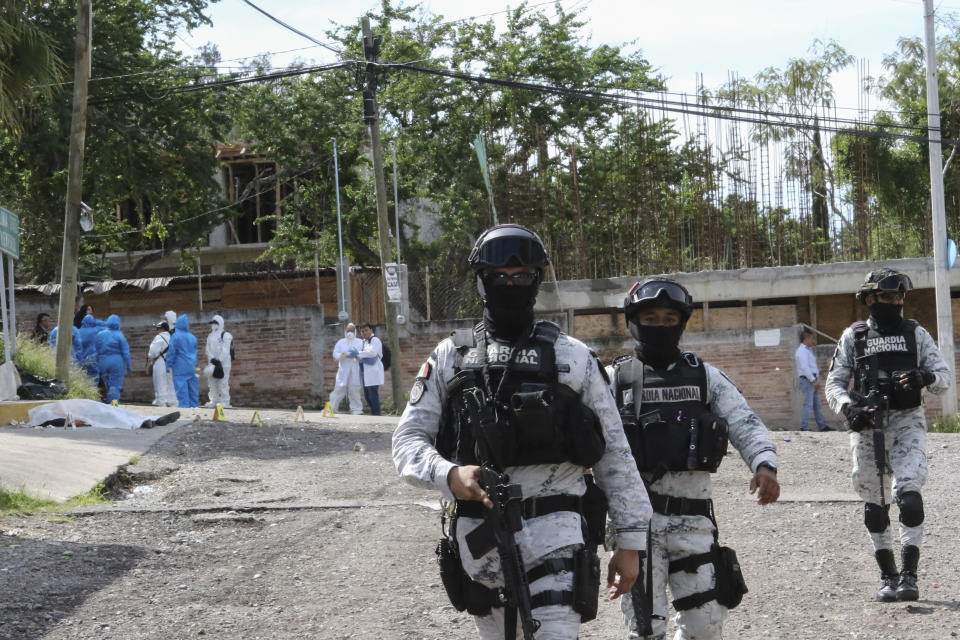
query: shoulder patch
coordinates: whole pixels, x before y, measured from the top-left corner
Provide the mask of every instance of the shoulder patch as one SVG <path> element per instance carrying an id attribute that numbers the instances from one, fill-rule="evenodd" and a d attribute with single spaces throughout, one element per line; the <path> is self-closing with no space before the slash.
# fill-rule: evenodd
<path id="1" fill-rule="evenodd" d="M 411 389 L 409 397 L 409 404 L 416 405 L 422 398 L 424 394 L 426 386 L 423 379 L 418 378 Z"/>
<path id="2" fill-rule="evenodd" d="M 418 371 L 416 377 L 418 381 L 423 380 L 428 380 L 433 370 L 433 367 L 429 358 L 421 367 Z"/>

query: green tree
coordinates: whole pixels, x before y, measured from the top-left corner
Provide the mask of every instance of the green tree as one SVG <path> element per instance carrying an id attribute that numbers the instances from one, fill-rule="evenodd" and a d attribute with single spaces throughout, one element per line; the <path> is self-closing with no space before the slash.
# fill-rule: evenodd
<path id="1" fill-rule="evenodd" d="M 32 8 L 37 3 L 30 3 L 23 0 L 4 0 L 0 5 L 0 124 L 14 131 L 18 130 L 26 109 L 47 99 L 53 94 L 53 86 L 60 82 L 64 75 L 65 67 L 60 57 L 56 41 L 43 28 L 42 22 Z"/>
<path id="2" fill-rule="evenodd" d="M 229 119 L 218 108 L 218 94 L 210 91 L 177 93 L 200 85 L 209 71 L 188 64 L 171 44 L 175 30 L 204 23 L 205 0 L 101 0 L 94 15 L 93 70 L 88 107 L 83 199 L 95 209 L 96 230 L 82 237 L 80 274 L 107 273 L 99 256 L 108 251 L 188 246 L 230 211 L 208 213 L 223 204 L 213 176 L 217 168 L 213 141 L 224 138 Z M 18 266 L 21 280 L 54 281 L 58 270 L 67 160 L 72 96 L 68 86 L 54 88 L 48 101 L 38 105 L 17 135 L 9 132 L 0 139 L 0 178 L 5 186 L 4 201 L 22 215 L 22 259 Z M 33 20 L 53 42 L 72 42 L 75 28 L 74 3 L 63 0 L 34 5 Z M 152 92 L 159 75 L 166 91 Z"/>

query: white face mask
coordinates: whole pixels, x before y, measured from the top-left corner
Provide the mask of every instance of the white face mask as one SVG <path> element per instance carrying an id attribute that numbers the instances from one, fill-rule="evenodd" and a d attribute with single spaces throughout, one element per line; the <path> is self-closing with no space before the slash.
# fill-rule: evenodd
<path id="1" fill-rule="evenodd" d="M 347 331 L 345 335 L 347 339 L 352 340 L 355 338 L 355 333 L 350 331 Z"/>

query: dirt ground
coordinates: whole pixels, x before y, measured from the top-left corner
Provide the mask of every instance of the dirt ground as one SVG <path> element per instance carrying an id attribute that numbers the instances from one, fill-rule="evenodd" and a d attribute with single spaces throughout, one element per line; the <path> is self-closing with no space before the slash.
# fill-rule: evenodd
<path id="1" fill-rule="evenodd" d="M 376 638 L 430 640 L 476 638 L 471 617 L 455 612 L 444 597 L 433 552 L 440 531 L 436 494 L 408 487 L 398 479 L 390 459 L 390 438 L 396 419 L 361 422 L 340 416 L 320 424 L 269 424 L 261 428 L 235 423 L 191 422 L 172 433 L 113 480 L 114 503 L 52 516 L 0 518 L 0 638 L 65 640 L 219 638 L 252 640 Z M 725 624 L 726 639 L 939 639 L 957 637 L 960 626 L 960 542 L 956 534 L 955 472 L 960 466 L 960 438 L 931 433 L 928 443 L 930 479 L 924 494 L 928 519 L 920 571 L 921 601 L 911 604 L 878 604 L 871 599 L 879 581 L 862 516 L 849 485 L 850 455 L 845 434 L 776 432 L 784 496 L 780 503 L 760 509 L 746 492 L 750 474 L 736 455 L 730 455 L 717 476 L 715 493 L 722 541 L 737 549 L 750 591 Z M 618 603 L 603 602 L 599 619 L 582 627 L 581 638 L 621 638 Z"/>

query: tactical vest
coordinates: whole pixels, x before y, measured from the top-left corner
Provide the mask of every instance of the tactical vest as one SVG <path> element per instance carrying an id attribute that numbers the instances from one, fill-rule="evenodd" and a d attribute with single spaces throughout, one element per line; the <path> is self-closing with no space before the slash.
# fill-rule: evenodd
<path id="1" fill-rule="evenodd" d="M 863 368 L 860 364 L 860 358 L 875 356 L 879 373 L 878 381 L 881 392 L 888 397 L 890 410 L 903 410 L 920 406 L 922 402 L 922 389 L 903 390 L 891 383 L 895 372 L 910 371 L 918 367 L 918 354 L 916 336 L 916 329 L 919 324 L 916 320 L 907 319 L 902 321 L 900 328 L 895 332 L 882 334 L 871 327 L 867 322 L 859 321 L 851 325 L 854 338 L 855 365 L 854 370 L 854 384 L 856 389 L 865 395 L 869 392 L 869 382 L 863 374 Z"/>
<path id="2" fill-rule="evenodd" d="M 538 321 L 531 336 L 512 344 L 488 341 L 482 322 L 474 331 L 474 346 L 458 346 L 454 364 L 454 376 L 447 389 L 448 398 L 436 444 L 440 454 L 458 464 L 489 464 L 501 471 L 508 466 L 569 462 L 589 466 L 600 460 L 605 447 L 601 425 L 591 410 L 583 405 L 577 392 L 558 382 L 559 372 L 570 372 L 569 364 L 556 362 L 555 345 L 561 330 L 555 323 Z"/>
<path id="3" fill-rule="evenodd" d="M 694 353 L 684 352 L 679 360 L 668 370 L 646 369 L 641 362 L 629 356 L 615 361 L 616 381 L 616 401 L 621 414 L 625 433 L 640 471 L 661 474 L 667 471 L 701 470 L 715 473 L 726 452 L 729 426 L 710 411 L 706 401 L 707 393 L 706 370 L 701 360 Z M 634 380 L 634 371 L 642 372 L 641 380 Z"/>

